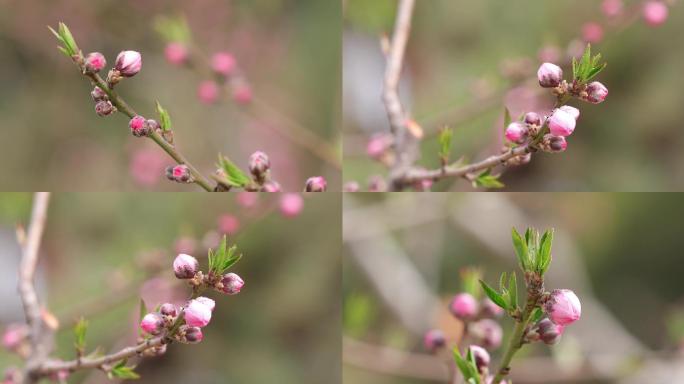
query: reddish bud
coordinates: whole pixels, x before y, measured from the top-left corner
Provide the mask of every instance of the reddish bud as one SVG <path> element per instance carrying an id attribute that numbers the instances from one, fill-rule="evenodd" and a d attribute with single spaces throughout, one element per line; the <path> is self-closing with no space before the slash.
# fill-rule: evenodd
<path id="1" fill-rule="evenodd" d="M 106 65 L 106 61 L 105 56 L 98 52 L 93 52 L 86 55 L 84 66 L 86 73 L 90 73 L 92 74 L 100 72 Z"/>
<path id="2" fill-rule="evenodd" d="M 586 88 L 587 95 L 584 99 L 589 102 L 594 104 L 598 104 L 604 101 L 608 94 L 608 90 L 601 82 L 595 81 L 588 84 Z"/>
<path id="3" fill-rule="evenodd" d="M 221 234 L 232 235 L 238 232 L 240 225 L 239 219 L 235 215 L 225 214 L 218 217 L 218 229 Z"/>
<path id="4" fill-rule="evenodd" d="M 435 352 L 446 345 L 446 342 L 444 334 L 441 330 L 437 329 L 432 329 L 425 333 L 423 340 L 425 349 L 431 352 Z"/>
<path id="5" fill-rule="evenodd" d="M 210 322 L 211 318 L 211 308 L 204 303 L 195 299 L 190 301 L 187 306 L 184 310 L 186 324 L 191 327 L 204 327 Z"/>
<path id="6" fill-rule="evenodd" d="M 190 326 L 184 325 L 179 328 L 179 332 L 182 336 L 182 341 L 188 343 L 193 344 L 201 342 L 203 339 L 203 334 L 201 328 L 197 327 Z"/>
<path id="7" fill-rule="evenodd" d="M 103 100 L 107 100 L 108 98 L 107 94 L 100 88 L 98 87 L 94 87 L 94 88 L 91 92 L 91 96 L 93 100 L 93 101 L 98 102 Z"/>
<path id="8" fill-rule="evenodd" d="M 131 77 L 137 74 L 141 70 L 142 64 L 142 59 L 140 53 L 135 51 L 122 51 L 117 57 L 115 63 L 115 69 L 119 72 L 121 76 L 127 77 Z"/>
<path id="9" fill-rule="evenodd" d="M 327 186 L 327 182 L 324 178 L 320 176 L 315 176 L 317 177 L 310 177 L 306 182 L 305 187 L 305 191 L 308 192 L 322 192 L 326 191 Z"/>
<path id="10" fill-rule="evenodd" d="M 95 110 L 97 115 L 102 117 L 107 116 L 111 114 L 116 111 L 116 109 L 109 100 L 102 100 L 97 102 L 95 106 Z"/>
<path id="11" fill-rule="evenodd" d="M 527 135 L 528 130 L 524 123 L 518 122 L 512 122 L 506 127 L 505 134 L 506 139 L 512 142 L 516 143 L 520 143 L 524 140 Z"/>
<path id="12" fill-rule="evenodd" d="M 166 60 L 170 63 L 174 65 L 181 65 L 186 63 L 188 58 L 188 51 L 186 47 L 181 43 L 175 42 L 171 42 L 166 45 L 164 52 Z"/>
<path id="13" fill-rule="evenodd" d="M 503 336 L 503 331 L 499 323 L 491 319 L 483 319 L 470 324 L 470 332 L 484 347 L 491 349 L 497 349 L 501 344 Z"/>
<path id="14" fill-rule="evenodd" d="M 544 307 L 550 318 L 555 324 L 563 326 L 568 325 L 579 319 L 581 315 L 581 304 L 578 298 L 573 291 L 566 289 L 557 289 L 552 291 L 544 306 Z"/>
<path id="15" fill-rule="evenodd" d="M 664 23 L 668 16 L 669 11 L 667 6 L 661 1 L 648 1 L 643 5 L 643 9 L 642 11 L 645 22 L 650 26 L 655 27 L 660 25 Z"/>
<path id="16" fill-rule="evenodd" d="M 564 136 L 555 136 L 552 134 L 545 134 L 540 144 L 540 148 L 545 151 L 554 153 L 557 152 L 562 152 L 566 150 L 567 146 L 567 142 Z"/>
<path id="17" fill-rule="evenodd" d="M 480 346 L 476 345 L 469 345 L 469 349 L 475 360 L 475 362 L 479 372 L 481 373 L 489 366 L 491 359 L 489 354 L 486 349 Z"/>
<path id="18" fill-rule="evenodd" d="M 265 176 L 266 172 L 270 169 L 270 162 L 269 158 L 267 154 L 261 151 L 256 151 L 250 156 L 248 164 L 248 168 L 250 172 L 257 179 L 262 181 Z"/>
<path id="19" fill-rule="evenodd" d="M 222 75 L 227 77 L 234 73 L 236 66 L 236 61 L 233 55 L 227 52 L 217 52 L 212 56 L 211 61 L 211 66 L 212 70 L 218 74 Z"/>
<path id="20" fill-rule="evenodd" d="M 214 81 L 208 80 L 209 81 L 204 81 L 199 84 L 197 90 L 197 96 L 201 102 L 207 104 L 211 104 L 215 103 L 218 99 L 220 91 L 218 84 Z"/>
<path id="21" fill-rule="evenodd" d="M 159 335 L 164 327 L 164 321 L 159 313 L 147 313 L 143 318 L 140 324 L 141 329 L 145 332 L 152 335 Z"/>
<path id="22" fill-rule="evenodd" d="M 563 77 L 563 73 L 562 69 L 558 66 L 554 64 L 546 62 L 541 65 L 538 70 L 537 74 L 539 83 L 542 87 L 546 88 L 550 88 L 557 87 L 561 82 Z"/>
<path id="23" fill-rule="evenodd" d="M 540 340 L 546 344 L 551 345 L 557 344 L 560 340 L 561 336 L 563 332 L 563 326 L 554 324 L 550 319 L 547 318 L 540 320 L 536 327 L 536 331 L 538 335 Z"/>
<path id="24" fill-rule="evenodd" d="M 181 183 L 190 183 L 194 181 L 192 175 L 188 166 L 181 164 L 182 165 L 171 166 L 167 167 L 166 171 L 166 175 L 169 180 L 175 181 Z"/>
<path id="25" fill-rule="evenodd" d="M 170 303 L 165 303 L 160 306 L 160 313 L 163 315 L 172 317 L 176 317 L 178 313 L 177 307 L 174 305 Z"/>
<path id="26" fill-rule="evenodd" d="M 129 127 L 133 135 L 137 137 L 141 137 L 149 135 L 150 130 L 147 124 L 147 120 L 142 116 L 137 115 L 132 118 L 129 122 Z"/>
<path id="27" fill-rule="evenodd" d="M 542 119 L 540 115 L 534 112 L 529 112 L 525 114 L 524 120 L 525 124 L 531 125 L 536 127 L 540 127 L 542 124 Z"/>
<path id="28" fill-rule="evenodd" d="M 473 319 L 476 315 L 478 311 L 478 305 L 476 300 L 471 294 L 467 293 L 461 293 L 454 296 L 449 306 L 450 312 L 457 318 L 465 321 Z"/>
<path id="29" fill-rule="evenodd" d="M 243 279 L 238 275 L 234 273 L 228 273 L 223 276 L 221 282 L 223 286 L 222 292 L 230 295 L 234 295 L 239 293 L 244 285 Z"/>
<path id="30" fill-rule="evenodd" d="M 548 120 L 548 124 L 551 134 L 555 136 L 568 136 L 573 133 L 576 125 L 576 121 L 574 117 L 570 114 L 560 109 L 556 109 Z"/>
<path id="31" fill-rule="evenodd" d="M 196 258 L 192 256 L 185 254 L 179 254 L 175 259 L 173 263 L 173 267 L 176 277 L 180 279 L 189 279 L 193 278 L 199 269 L 199 264 Z"/>

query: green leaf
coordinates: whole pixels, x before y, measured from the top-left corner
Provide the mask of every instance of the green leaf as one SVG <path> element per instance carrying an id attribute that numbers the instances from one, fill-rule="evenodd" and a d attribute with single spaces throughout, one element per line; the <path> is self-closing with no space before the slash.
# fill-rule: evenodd
<path id="1" fill-rule="evenodd" d="M 59 34 L 62 38 L 66 48 L 72 55 L 78 53 L 79 49 L 69 29 L 65 23 L 59 22 Z"/>
<path id="2" fill-rule="evenodd" d="M 479 300 L 481 293 L 479 281 L 482 277 L 482 270 L 476 267 L 464 267 L 459 272 L 461 280 L 462 291 L 470 294 Z"/>
<path id="3" fill-rule="evenodd" d="M 134 370 L 135 366 L 130 367 L 126 366 L 128 360 L 123 360 L 114 366 L 111 369 L 108 373 L 108 377 L 111 379 L 117 378 L 126 380 L 127 379 L 139 379 L 140 377 Z"/>
<path id="4" fill-rule="evenodd" d="M 159 116 L 160 121 L 160 125 L 163 131 L 168 131 L 170 130 L 172 125 L 170 116 L 167 111 L 161 105 L 157 100 L 156 102 L 156 106 L 157 112 Z"/>
<path id="5" fill-rule="evenodd" d="M 238 167 L 226 157 L 219 154 L 219 162 L 217 166 L 222 169 L 226 176 L 226 180 L 231 186 L 238 187 L 243 187 L 247 185 L 251 182 L 250 178 Z"/>
<path id="6" fill-rule="evenodd" d="M 515 271 L 513 271 L 510 276 L 509 278 L 508 287 L 508 292 L 510 296 L 509 304 L 509 308 L 510 310 L 514 310 L 516 309 L 518 304 L 517 293 L 517 279 Z"/>
<path id="7" fill-rule="evenodd" d="M 74 327 L 74 333 L 75 339 L 74 346 L 79 353 L 79 355 L 82 355 L 85 349 L 86 344 L 85 339 L 88 326 L 88 322 L 82 316 L 77 322 Z"/>
<path id="8" fill-rule="evenodd" d="M 439 140 L 440 148 L 439 155 L 442 160 L 444 164 L 448 163 L 452 146 L 453 131 L 450 127 L 445 127 L 440 130 L 439 136 Z"/>
<path id="9" fill-rule="evenodd" d="M 491 188 L 503 188 L 505 185 L 498 180 L 501 175 L 491 175 L 491 169 L 487 169 L 477 176 L 473 181 L 473 187 L 478 188 L 476 187 Z"/>
<path id="10" fill-rule="evenodd" d="M 602 57 L 600 53 L 592 57 L 591 54 L 591 47 L 588 43 L 580 60 L 578 61 L 573 57 L 573 77 L 580 83 L 585 83 L 594 77 L 606 67 L 607 63 L 600 63 Z"/>
<path id="11" fill-rule="evenodd" d="M 217 275 L 221 275 L 241 259 L 242 255 L 237 253 L 237 246 L 234 245 L 229 248 L 227 246 L 227 240 L 225 235 L 219 245 L 214 252 L 211 248 L 208 253 L 209 270 Z"/>
<path id="12" fill-rule="evenodd" d="M 499 293 L 488 285 L 482 280 L 480 280 L 480 283 L 485 293 L 490 299 L 493 302 L 500 307 L 505 310 L 509 309 L 508 308 L 507 304 Z"/>
<path id="13" fill-rule="evenodd" d="M 553 239 L 553 229 L 544 232 L 542 236 L 540 241 L 538 262 L 537 267 L 538 272 L 543 275 L 549 267 L 551 260 L 551 251 Z"/>
<path id="14" fill-rule="evenodd" d="M 453 354 L 454 360 L 465 380 L 469 382 L 473 382 L 477 384 L 480 384 L 480 376 L 473 358 L 469 348 L 466 358 L 462 357 L 457 346 L 453 350 Z"/>
<path id="15" fill-rule="evenodd" d="M 524 272 L 528 270 L 529 262 L 529 254 L 526 242 L 524 242 L 520 235 L 515 228 L 512 228 L 512 236 L 514 248 L 517 257 L 521 268 Z"/>
<path id="16" fill-rule="evenodd" d="M 536 307 L 538 308 L 535 308 L 530 318 L 530 324 L 534 324 L 538 322 L 542 317 L 544 313 L 542 309 L 540 307 Z"/>

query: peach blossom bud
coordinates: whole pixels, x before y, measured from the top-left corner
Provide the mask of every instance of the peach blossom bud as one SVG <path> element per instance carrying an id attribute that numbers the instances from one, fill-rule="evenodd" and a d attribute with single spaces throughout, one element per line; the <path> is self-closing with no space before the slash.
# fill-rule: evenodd
<path id="1" fill-rule="evenodd" d="M 457 318 L 463 320 L 469 320 L 473 319 L 476 315 L 478 310 L 478 305 L 476 300 L 471 294 L 467 293 L 461 293 L 454 296 L 449 306 L 450 312 Z"/>
<path id="2" fill-rule="evenodd" d="M 603 38 L 604 34 L 603 27 L 599 24 L 594 22 L 590 22 L 583 25 L 582 30 L 582 34 L 584 42 L 593 43 L 591 44 L 600 42 Z"/>
<path id="3" fill-rule="evenodd" d="M 483 319 L 470 324 L 470 332 L 484 347 L 491 349 L 497 349 L 501 344 L 503 336 L 503 331 L 499 323 L 491 319 Z"/>
<path id="4" fill-rule="evenodd" d="M 520 143 L 524 140 L 527 135 L 527 128 L 524 123 L 518 122 L 511 122 L 507 127 L 505 131 L 505 135 L 506 139 L 512 142 L 516 143 Z"/>
<path id="5" fill-rule="evenodd" d="M 481 310 L 484 316 L 493 317 L 500 317 L 504 312 L 504 310 L 487 297 L 482 300 L 481 305 Z"/>
<path id="6" fill-rule="evenodd" d="M 524 120 L 525 124 L 534 126 L 539 127 L 542 125 L 542 119 L 537 113 L 533 112 L 529 112 L 525 114 Z"/>
<path id="7" fill-rule="evenodd" d="M 184 325 L 179 328 L 179 332 L 183 335 L 181 341 L 192 344 L 198 343 L 203 340 L 203 334 L 201 328 Z"/>
<path id="8" fill-rule="evenodd" d="M 541 149 L 547 152 L 562 152 L 566 150 L 567 146 L 567 142 L 564 136 L 555 136 L 552 134 L 545 134 L 540 145 Z"/>
<path id="9" fill-rule="evenodd" d="M 568 136 L 572 134 L 574 130 L 576 125 L 576 121 L 574 117 L 570 114 L 560 109 L 556 109 L 548 120 L 548 124 L 551 134 L 555 136 Z"/>
<path id="10" fill-rule="evenodd" d="M 117 57 L 115 63 L 115 68 L 122 76 L 127 77 L 131 77 L 137 74 L 141 70 L 142 64 L 142 59 L 140 53 L 135 51 L 121 51 Z"/>
<path id="11" fill-rule="evenodd" d="M 469 349 L 475 360 L 475 362 L 479 372 L 482 373 L 486 367 L 490 364 L 491 359 L 489 353 L 485 349 L 480 346 L 476 345 L 469 345 Z"/>
<path id="12" fill-rule="evenodd" d="M 170 303 L 165 303 L 161 305 L 159 310 L 162 315 L 173 317 L 176 317 L 178 313 L 177 307 L 174 305 Z"/>
<path id="13" fill-rule="evenodd" d="M 132 118 L 129 122 L 129 127 L 131 132 L 134 136 L 139 137 L 147 136 L 149 133 L 149 127 L 146 122 L 146 119 L 142 116 L 137 115 Z"/>
<path id="14" fill-rule="evenodd" d="M 545 88 L 550 88 L 557 87 L 560 83 L 562 81 L 563 73 L 562 69 L 558 66 L 552 63 L 544 62 L 539 68 L 537 73 L 539 82 L 540 85 Z"/>
<path id="15" fill-rule="evenodd" d="M 212 56 L 211 61 L 211 66 L 212 70 L 218 74 L 222 75 L 227 77 L 234 73 L 236 66 L 236 61 L 233 55 L 227 52 L 217 52 Z"/>
<path id="16" fill-rule="evenodd" d="M 559 109 L 569 114 L 576 120 L 578 120 L 580 113 L 579 109 L 576 108 L 571 106 L 565 105 L 566 106 L 561 106 Z"/>
<path id="17" fill-rule="evenodd" d="M 116 111 L 116 109 L 109 100 L 102 100 L 97 102 L 95 106 L 95 110 L 97 115 L 102 117 L 107 116 L 111 114 Z"/>
<path id="18" fill-rule="evenodd" d="M 190 183 L 194 181 L 194 180 L 189 167 L 184 164 L 180 164 L 182 165 L 170 166 L 166 168 L 166 177 L 170 180 L 175 181 L 181 183 Z"/>
<path id="19" fill-rule="evenodd" d="M 604 0 L 601 6 L 602 13 L 608 17 L 615 17 L 622 13 L 623 8 L 623 4 L 622 0 Z"/>
<path id="20" fill-rule="evenodd" d="M 94 87 L 92 91 L 91 92 L 91 96 L 93 100 L 93 101 L 97 102 L 103 100 L 107 100 L 108 96 L 107 95 L 102 89 L 98 87 Z"/>
<path id="21" fill-rule="evenodd" d="M 314 177 L 310 177 L 306 182 L 305 187 L 305 192 L 324 192 L 327 187 L 327 183 L 325 179 L 321 176 Z"/>
<path id="22" fill-rule="evenodd" d="M 174 259 L 173 266 L 174 272 L 177 278 L 182 279 L 190 279 L 194 277 L 197 272 L 199 268 L 199 264 L 196 258 L 192 256 L 185 254 L 180 254 Z"/>
<path id="23" fill-rule="evenodd" d="M 219 87 L 216 82 L 209 80 L 201 82 L 198 86 L 197 91 L 197 96 L 202 103 L 209 104 L 213 104 L 218 100 L 220 91 Z"/>
<path id="24" fill-rule="evenodd" d="M 286 217 L 290 218 L 295 217 L 300 214 L 304 206 L 304 202 L 302 196 L 297 193 L 286 193 L 281 196 L 279 205 L 281 214 Z"/>
<path id="25" fill-rule="evenodd" d="M 265 173 L 270 169 L 270 162 L 269 158 L 267 154 L 261 151 L 256 151 L 250 156 L 248 164 L 248 168 L 250 172 L 254 177 L 258 179 L 262 179 L 265 177 Z"/>
<path id="26" fill-rule="evenodd" d="M 159 313 L 147 313 L 143 318 L 140 324 L 141 329 L 145 332 L 152 335 L 159 335 L 164 327 L 164 321 Z"/>
<path id="27" fill-rule="evenodd" d="M 245 84 L 240 85 L 235 87 L 233 91 L 233 100 L 237 103 L 243 105 L 248 104 L 253 100 L 253 95 L 251 87 Z"/>
<path id="28" fill-rule="evenodd" d="M 87 55 L 84 66 L 86 72 L 92 74 L 100 72 L 106 65 L 106 61 L 105 56 L 98 52 L 92 52 Z"/>
<path id="29" fill-rule="evenodd" d="M 198 297 L 195 300 L 205 305 L 206 306 L 213 312 L 213 311 L 215 307 L 215 301 L 212 299 L 202 296 Z"/>
<path id="30" fill-rule="evenodd" d="M 608 90 L 601 82 L 595 81 L 588 84 L 586 88 L 587 95 L 584 99 L 589 102 L 594 104 L 598 104 L 604 101 L 608 94 Z"/>
<path id="31" fill-rule="evenodd" d="M 241 290 L 244 285 L 243 279 L 238 275 L 234 273 L 228 273 L 223 276 L 221 282 L 223 285 L 222 291 L 227 294 L 232 295 L 238 294 Z"/>
<path id="32" fill-rule="evenodd" d="M 573 291 L 566 289 L 557 289 L 552 291 L 544 306 L 545 310 L 548 314 L 551 321 L 558 325 L 564 326 L 572 323 L 580 318 L 581 314 L 581 304 L 578 298 Z"/>
<path id="33" fill-rule="evenodd" d="M 230 235 L 237 233 L 240 227 L 240 223 L 238 218 L 236 216 L 228 214 L 223 214 L 218 219 L 218 230 L 221 234 Z"/>
<path id="34" fill-rule="evenodd" d="M 648 1 L 643 5 L 643 9 L 642 11 L 645 22 L 650 26 L 655 27 L 660 25 L 664 23 L 668 16 L 669 11 L 667 5 L 660 1 Z"/>
<path id="35" fill-rule="evenodd" d="M 446 345 L 446 342 L 444 334 L 441 330 L 437 329 L 432 329 L 425 333 L 423 341 L 424 343 L 425 349 L 433 353 Z"/>
<path id="36" fill-rule="evenodd" d="M 171 42 L 166 45 L 164 52 L 166 60 L 170 63 L 174 65 L 181 65 L 186 63 L 188 58 L 188 51 L 186 47 L 182 43 L 176 42 Z"/>
<path id="37" fill-rule="evenodd" d="M 560 325 L 555 324 L 547 318 L 543 319 L 537 324 L 536 331 L 539 336 L 540 340 L 546 344 L 551 345 L 557 344 L 560 340 L 564 327 Z"/>
<path id="38" fill-rule="evenodd" d="M 29 329 L 26 324 L 16 323 L 12 323 L 7 326 L 3 333 L 2 338 L 2 344 L 6 349 L 11 350 L 16 349 L 29 334 Z"/>
<path id="39" fill-rule="evenodd" d="M 210 322 L 211 318 L 211 308 L 203 303 L 199 301 L 195 300 L 191 300 L 188 304 L 184 311 L 184 317 L 187 325 L 191 327 L 204 327 Z"/>

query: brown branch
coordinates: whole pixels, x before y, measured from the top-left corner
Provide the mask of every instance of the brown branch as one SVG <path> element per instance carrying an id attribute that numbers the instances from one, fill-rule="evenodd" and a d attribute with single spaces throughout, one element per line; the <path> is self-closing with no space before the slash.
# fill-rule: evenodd
<path id="1" fill-rule="evenodd" d="M 27 370 L 40 365 L 49 353 L 50 343 L 43 335 L 49 335 L 49 331 L 44 330 L 41 309 L 34 283 L 35 274 L 38 258 L 38 254 L 47 216 L 47 212 L 49 201 L 49 192 L 37 192 L 34 197 L 31 219 L 25 241 L 21 244 L 22 252 L 19 274 L 19 291 L 27 323 L 30 328 L 30 341 L 32 353 L 27 362 Z M 36 379 L 27 374 L 24 381 L 32 384 Z"/>

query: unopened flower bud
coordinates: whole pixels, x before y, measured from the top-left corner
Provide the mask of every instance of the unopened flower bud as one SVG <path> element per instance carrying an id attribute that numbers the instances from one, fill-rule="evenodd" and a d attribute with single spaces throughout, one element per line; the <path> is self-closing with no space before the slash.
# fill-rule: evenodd
<path id="1" fill-rule="evenodd" d="M 505 134 L 506 139 L 512 142 L 516 143 L 520 143 L 524 140 L 527 135 L 527 128 L 524 123 L 518 122 L 512 122 L 506 127 Z"/>
<path id="2" fill-rule="evenodd" d="M 545 88 L 550 88 L 557 87 L 561 82 L 563 77 L 563 73 L 562 69 L 558 66 L 554 64 L 546 62 L 542 64 L 539 68 L 537 73 L 539 82 L 540 85 Z"/>
<path id="3" fill-rule="evenodd" d="M 604 101 L 608 94 L 608 90 L 601 82 L 595 81 L 588 84 L 586 88 L 587 95 L 584 99 L 589 102 L 594 104 L 598 104 Z"/>
<path id="4" fill-rule="evenodd" d="M 139 137 L 147 136 L 150 130 L 146 122 L 146 119 L 142 116 L 137 115 L 132 118 L 129 122 L 129 127 L 131 132 L 134 136 Z"/>
<path id="5" fill-rule="evenodd" d="M 476 340 L 485 347 L 491 349 L 497 349 L 501 344 L 503 336 L 503 331 L 499 323 L 491 319 L 483 319 L 471 324 L 470 325 L 469 331 Z"/>
<path id="6" fill-rule="evenodd" d="M 233 55 L 227 52 L 217 52 L 212 56 L 211 61 L 211 67 L 213 71 L 220 75 L 227 77 L 234 73 L 236 66 L 236 61 Z"/>
<path id="7" fill-rule="evenodd" d="M 270 169 L 270 162 L 269 158 L 267 154 L 261 151 L 256 151 L 250 156 L 248 164 L 248 168 L 251 174 L 258 180 L 263 180 L 267 171 Z"/>
<path id="8" fill-rule="evenodd" d="M 153 119 L 147 119 L 146 122 L 147 127 L 149 132 L 151 133 L 152 132 L 159 131 L 161 130 L 161 126 L 159 122 Z"/>
<path id="9" fill-rule="evenodd" d="M 500 317 L 505 311 L 486 296 L 481 303 L 481 310 L 483 315 L 489 317 Z"/>
<path id="10" fill-rule="evenodd" d="M 437 329 L 432 329 L 425 333 L 423 341 L 424 341 L 424 345 L 425 349 L 431 352 L 434 352 L 446 345 L 446 342 L 444 334 L 441 330 Z"/>
<path id="11" fill-rule="evenodd" d="M 360 186 L 358 182 L 354 181 L 351 181 L 344 184 L 343 189 L 344 192 L 357 192 L 360 190 Z"/>
<path id="12" fill-rule="evenodd" d="M 152 335 L 159 335 L 164 327 L 164 321 L 159 313 L 147 313 L 143 318 L 140 324 L 141 329 L 145 332 Z"/>
<path id="13" fill-rule="evenodd" d="M 647 25 L 654 27 L 663 24 L 666 20 L 668 16 L 668 6 L 661 1 L 647 1 L 643 6 L 643 10 L 642 10 L 644 19 Z"/>
<path id="14" fill-rule="evenodd" d="M 230 295 L 234 295 L 239 293 L 244 285 L 243 279 L 238 275 L 234 273 L 228 273 L 222 276 L 221 282 L 223 286 L 222 292 Z"/>
<path id="15" fill-rule="evenodd" d="M 188 51 L 186 47 L 182 43 L 176 42 L 171 42 L 166 45 L 164 52 L 166 60 L 170 63 L 174 65 L 181 65 L 186 63 L 188 58 Z"/>
<path id="16" fill-rule="evenodd" d="M 623 0 L 604 0 L 601 6 L 602 12 L 608 17 L 616 17 L 622 12 L 623 8 Z"/>
<path id="17" fill-rule="evenodd" d="M 193 278 L 199 269 L 199 263 L 195 257 L 185 254 L 179 254 L 175 259 L 173 263 L 173 267 L 176 277 L 180 279 L 189 279 Z"/>
<path id="18" fill-rule="evenodd" d="M 252 101 L 253 97 L 252 88 L 246 84 L 242 84 L 235 87 L 233 91 L 233 100 L 237 103 L 243 105 L 248 104 Z"/>
<path id="19" fill-rule="evenodd" d="M 121 51 L 117 57 L 115 63 L 115 69 L 119 72 L 121 76 L 127 77 L 131 77 L 137 74 L 141 70 L 142 64 L 142 59 L 140 53 L 135 51 Z"/>
<path id="20" fill-rule="evenodd" d="M 377 133 L 370 137 L 367 143 L 366 147 L 366 151 L 367 155 L 373 159 L 379 160 L 383 157 L 392 145 L 392 136 L 385 133 Z"/>
<path id="21" fill-rule="evenodd" d="M 476 345 L 469 345 L 469 349 L 475 360 L 475 362 L 479 372 L 481 373 L 489 366 L 491 359 L 489 354 L 486 349 L 480 346 Z"/>
<path id="22" fill-rule="evenodd" d="M 559 110 L 561 110 L 569 114 L 576 120 L 578 120 L 580 113 L 579 109 L 576 108 L 571 106 L 566 105 L 559 107 Z"/>
<path id="23" fill-rule="evenodd" d="M 551 134 L 555 136 L 568 136 L 573 133 L 576 125 L 576 121 L 574 117 L 570 114 L 560 109 L 556 109 L 548 120 L 548 124 Z"/>
<path id="24" fill-rule="evenodd" d="M 5 384 L 18 384 L 22 382 L 22 376 L 20 370 L 14 367 L 10 367 L 5 370 L 3 378 L 1 382 L 0 383 Z"/>
<path id="25" fill-rule="evenodd" d="M 544 307 L 549 317 L 555 324 L 563 326 L 568 325 L 579 319 L 581 315 L 581 304 L 578 298 L 573 291 L 566 289 L 557 289 L 552 291 L 550 295 L 545 303 Z"/>
<path id="26" fill-rule="evenodd" d="M 195 300 L 205 305 L 206 306 L 213 312 L 213 311 L 215 307 L 215 302 L 214 300 L 207 297 L 201 296 L 199 298 L 198 296 Z"/>
<path id="27" fill-rule="evenodd" d="M 238 232 L 240 227 L 240 223 L 239 219 L 235 216 L 230 214 L 224 214 L 219 217 L 217 222 L 218 224 L 218 229 L 221 234 L 229 235 L 233 235 Z"/>
<path id="28" fill-rule="evenodd" d="M 562 152 L 566 150 L 567 146 L 567 142 L 564 136 L 555 136 L 552 134 L 546 134 L 543 138 L 539 145 L 542 150 L 546 152 L 556 153 L 557 152 Z"/>
<path id="29" fill-rule="evenodd" d="M 187 306 L 184 310 L 184 317 L 187 325 L 191 327 L 204 327 L 210 322 L 211 318 L 211 308 L 204 303 L 195 299 L 190 301 Z"/>
<path id="30" fill-rule="evenodd" d="M 540 320 L 536 327 L 536 331 L 538 335 L 540 340 L 546 344 L 551 345 L 557 344 L 560 340 L 563 330 L 563 326 L 555 324 L 547 318 L 543 318 L 545 319 Z"/>
<path id="31" fill-rule="evenodd" d="M 220 91 L 219 87 L 214 81 L 208 80 L 209 81 L 204 81 L 199 84 L 197 90 L 197 96 L 201 102 L 207 104 L 211 104 L 215 103 L 218 99 Z"/>
<path id="32" fill-rule="evenodd" d="M 262 187 L 261 191 L 266 192 L 274 193 L 277 192 L 281 192 L 282 189 L 279 183 L 275 181 L 271 180 L 268 181 L 262 185 Z"/>
<path id="33" fill-rule="evenodd" d="M 107 116 L 111 114 L 116 111 L 116 109 L 109 100 L 101 100 L 97 102 L 95 106 L 95 110 L 97 115 L 102 117 Z"/>
<path id="34" fill-rule="evenodd" d="M 169 180 L 175 181 L 181 183 L 190 183 L 194 181 L 192 175 L 188 166 L 183 164 L 179 165 L 167 167 L 166 171 L 166 175 Z"/>
<path id="35" fill-rule="evenodd" d="M 29 329 L 26 324 L 18 323 L 12 323 L 7 326 L 3 333 L 2 338 L 2 346 L 9 350 L 14 350 L 25 340 L 29 333 Z"/>
<path id="36" fill-rule="evenodd" d="M 599 24 L 594 22 L 590 22 L 583 25 L 582 30 L 582 35 L 585 42 L 594 44 L 595 43 L 599 43 L 603 38 L 604 34 L 603 27 Z"/>
<path id="37" fill-rule="evenodd" d="M 90 73 L 92 74 L 100 72 L 106 65 L 106 61 L 105 56 L 98 52 L 93 52 L 86 55 L 84 66 L 86 73 Z"/>
<path id="38" fill-rule="evenodd" d="M 197 327 L 189 326 L 181 326 L 179 330 L 183 335 L 183 341 L 189 343 L 193 344 L 201 342 L 203 339 L 203 334 L 201 328 Z"/>
<path id="39" fill-rule="evenodd" d="M 471 294 L 467 293 L 461 293 L 454 296 L 449 306 L 450 312 L 457 318 L 464 321 L 471 320 L 476 316 L 478 309 L 478 305 L 476 300 Z"/>
<path id="40" fill-rule="evenodd" d="M 302 196 L 298 193 L 286 193 L 281 196 L 279 205 L 281 214 L 286 217 L 290 218 L 295 217 L 300 214 L 304 206 L 304 202 Z"/>
<path id="41" fill-rule="evenodd" d="M 173 317 L 176 317 L 178 313 L 177 308 L 176 306 L 170 303 L 165 303 L 160 306 L 159 310 L 162 315 Z"/>
<path id="42" fill-rule="evenodd" d="M 314 176 L 316 177 L 311 177 L 306 181 L 305 188 L 305 192 L 322 192 L 326 191 L 327 185 L 326 179 L 320 176 Z"/>
<path id="43" fill-rule="evenodd" d="M 527 124 L 533 126 L 540 127 L 542 124 L 542 119 L 540 115 L 534 112 L 529 112 L 525 114 L 524 120 L 525 124 Z"/>
<path id="44" fill-rule="evenodd" d="M 93 100 L 93 101 L 98 102 L 103 100 L 107 100 L 108 97 L 106 93 L 100 88 L 96 86 L 91 92 L 91 96 Z"/>

